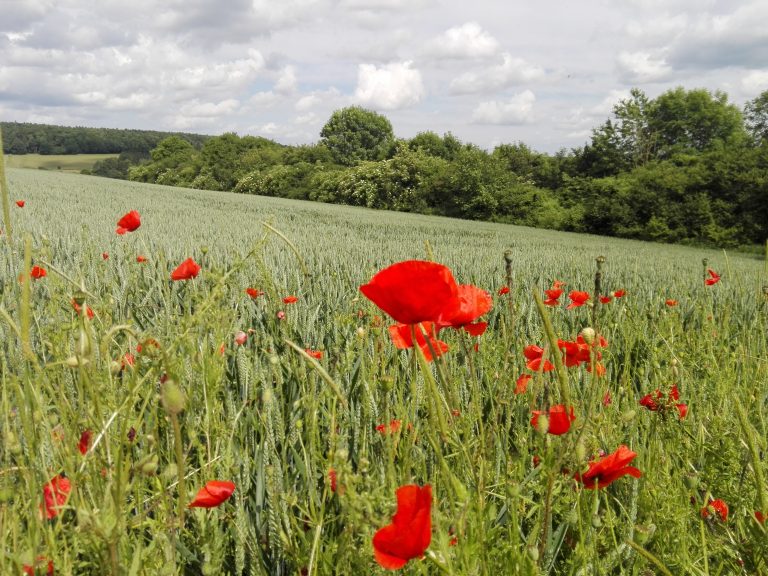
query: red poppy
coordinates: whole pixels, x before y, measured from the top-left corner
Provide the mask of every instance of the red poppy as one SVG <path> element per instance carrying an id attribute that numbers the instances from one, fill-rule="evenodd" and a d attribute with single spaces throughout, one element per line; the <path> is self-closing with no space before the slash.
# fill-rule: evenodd
<path id="1" fill-rule="evenodd" d="M 188 258 L 179 265 L 171 274 L 171 279 L 175 281 L 184 280 L 189 280 L 195 278 L 200 272 L 201 268 L 192 258 Z"/>
<path id="2" fill-rule="evenodd" d="M 443 265 L 427 261 L 410 260 L 394 264 L 375 274 L 368 284 L 360 286 L 360 291 L 370 300 L 400 324 L 415 324 L 425 321 L 437 321 L 448 311 L 456 310 L 459 305 L 458 298 L 458 287 L 450 269 Z"/>
<path id="3" fill-rule="evenodd" d="M 103 260 L 107 260 L 109 258 L 109 254 L 107 252 L 103 252 L 101 255 Z"/>
<path id="4" fill-rule="evenodd" d="M 591 489 L 596 488 L 604 488 L 610 484 L 615 480 L 628 474 L 636 478 L 640 478 L 642 474 L 637 468 L 627 465 L 638 455 L 624 445 L 620 445 L 615 452 L 600 459 L 589 463 L 589 469 L 584 473 L 578 473 L 573 477 L 584 484 L 585 488 Z"/>
<path id="5" fill-rule="evenodd" d="M 31 268 L 30 272 L 30 276 L 34 279 L 39 279 L 44 277 L 47 276 L 47 271 L 43 268 L 35 265 Z"/>
<path id="6" fill-rule="evenodd" d="M 278 320 L 281 320 L 285 319 L 286 315 L 285 312 L 281 310 L 276 313 L 276 316 Z"/>
<path id="7" fill-rule="evenodd" d="M 308 348 L 304 350 L 308 355 L 315 359 L 320 360 L 323 356 L 323 352 L 319 350 L 315 350 Z"/>
<path id="8" fill-rule="evenodd" d="M 329 484 L 331 491 L 335 493 L 337 490 L 337 473 L 334 468 L 330 468 L 328 474 Z"/>
<path id="9" fill-rule="evenodd" d="M 768 515 L 767 515 L 760 511 L 754 511 L 754 516 L 757 522 L 761 524 L 765 524 L 766 519 Z"/>
<path id="10" fill-rule="evenodd" d="M 72 298 L 71 303 L 71 304 L 73 308 L 78 315 L 81 314 L 81 306 L 73 299 Z M 86 309 L 86 313 L 89 319 L 93 319 L 95 317 L 95 313 L 94 312 L 91 308 L 87 306 Z"/>
<path id="11" fill-rule="evenodd" d="M 666 298 L 665 303 L 668 307 L 673 307 L 677 305 L 678 303 L 678 301 L 674 299 L 667 299 Z"/>
<path id="12" fill-rule="evenodd" d="M 132 232 L 139 228 L 141 224 L 139 213 L 135 210 L 132 210 L 126 214 L 117 222 L 117 234 L 123 235 L 127 232 Z"/>
<path id="13" fill-rule="evenodd" d="M 608 406 L 612 404 L 612 397 L 610 391 L 606 391 L 602 401 L 603 406 Z"/>
<path id="14" fill-rule="evenodd" d="M 508 286 L 504 286 L 498 290 L 498 295 L 504 295 L 509 293 L 510 292 L 510 288 Z"/>
<path id="15" fill-rule="evenodd" d="M 623 289 L 622 289 L 614 292 L 613 295 L 616 298 L 621 298 L 626 295 L 626 291 Z"/>
<path id="16" fill-rule="evenodd" d="M 529 374 L 523 374 L 517 379 L 514 394 L 521 394 L 526 392 L 528 383 L 533 377 Z"/>
<path id="17" fill-rule="evenodd" d="M 532 411 L 531 425 L 535 428 L 537 428 L 540 414 L 546 414 L 548 418 L 548 426 L 547 433 L 554 435 L 561 435 L 567 433 L 570 428 L 571 423 L 576 419 L 572 405 L 568 411 L 565 406 L 560 404 L 551 407 L 548 412 L 540 411 L 536 410 Z"/>
<path id="18" fill-rule="evenodd" d="M 250 287 L 245 290 L 245 291 L 250 297 L 255 299 L 256 297 L 266 294 L 262 291 L 259 291 L 259 290 L 255 288 Z"/>
<path id="19" fill-rule="evenodd" d="M 90 429 L 87 429 L 82 432 L 78 444 L 78 449 L 81 454 L 85 455 L 90 447 L 90 445 L 93 433 Z"/>
<path id="20" fill-rule="evenodd" d="M 290 295 L 282 299 L 283 303 L 288 304 L 292 304 L 298 301 L 298 297 Z"/>
<path id="21" fill-rule="evenodd" d="M 538 346 L 534 345 L 529 345 L 524 350 L 524 356 L 529 360 L 526 365 L 529 370 L 538 371 L 541 369 L 545 372 L 554 370 L 554 365 L 548 360 L 543 360 L 543 356 L 544 350 Z M 542 360 L 543 362 L 543 369 L 542 366 Z"/>
<path id="22" fill-rule="evenodd" d="M 707 272 L 710 277 L 706 279 L 705 278 L 705 283 L 708 287 L 709 286 L 713 285 L 719 282 L 721 278 L 721 276 L 713 270 L 708 268 Z"/>
<path id="23" fill-rule="evenodd" d="M 400 430 L 402 422 L 398 419 L 392 419 L 388 425 L 382 424 L 377 425 L 375 429 L 379 432 L 384 435 L 388 434 L 393 434 Z"/>
<path id="24" fill-rule="evenodd" d="M 556 288 L 552 287 L 554 288 L 548 290 L 544 290 L 546 297 L 544 304 L 548 306 L 556 306 L 560 304 L 559 299 L 563 292 L 562 288 Z"/>
<path id="25" fill-rule="evenodd" d="M 51 479 L 48 484 L 44 485 L 43 491 L 45 511 L 46 515 L 49 520 L 57 516 L 60 512 L 60 508 L 65 505 L 69 497 L 71 490 L 71 484 L 70 480 L 61 474 L 59 474 Z"/>
<path id="26" fill-rule="evenodd" d="M 403 567 L 409 560 L 423 556 L 431 541 L 431 509 L 432 497 L 431 486 L 406 485 L 399 488 L 396 493 L 397 499 L 397 512 L 392 518 L 392 522 L 376 532 L 372 540 L 375 558 L 379 565 L 386 569 L 395 570 Z"/>
<path id="27" fill-rule="evenodd" d="M 651 411 L 657 411 L 664 412 L 674 406 L 678 410 L 680 420 L 684 419 L 687 414 L 688 408 L 686 404 L 677 402 L 679 399 L 679 392 L 677 385 L 673 385 L 665 400 L 663 394 L 658 388 L 651 394 L 644 395 L 639 402 L 641 406 L 646 408 Z"/>
<path id="28" fill-rule="evenodd" d="M 702 518 L 707 518 L 711 516 L 718 516 L 722 522 L 728 521 L 727 520 L 729 509 L 726 503 L 720 499 L 710 499 L 708 504 L 700 510 Z"/>
<path id="29" fill-rule="evenodd" d="M 237 331 L 234 337 L 234 339 L 235 343 L 242 346 L 246 343 L 248 337 L 247 333 L 246 333 L 242 331 Z"/>
<path id="30" fill-rule="evenodd" d="M 567 285 L 567 283 L 557 280 L 555 280 L 554 279 L 552 288 L 555 289 L 559 289 Z"/>
<path id="31" fill-rule="evenodd" d="M 444 327 L 463 328 L 473 336 L 478 336 L 485 332 L 487 322 L 474 323 L 472 322 L 490 310 L 493 304 L 491 296 L 485 291 L 473 285 L 458 285 L 457 290 L 458 299 L 454 308 L 445 309 L 438 321 L 438 328 Z"/>
<path id="32" fill-rule="evenodd" d="M 140 255 L 136 257 L 136 262 L 141 263 L 143 263 L 147 261 L 147 259 L 145 256 L 141 255 Z"/>
<path id="33" fill-rule="evenodd" d="M 589 293 L 582 291 L 571 291 L 568 296 L 571 302 L 565 309 L 570 309 L 583 306 L 590 298 Z"/>
<path id="34" fill-rule="evenodd" d="M 37 567 L 47 561 L 46 572 L 44 573 L 48 576 L 53 576 L 55 572 L 54 569 L 54 564 L 52 560 L 47 559 L 47 557 L 41 555 L 35 558 L 34 565 L 23 564 L 22 569 L 25 575 L 30 576 L 34 576 L 37 572 Z"/>
<path id="35" fill-rule="evenodd" d="M 610 296 L 602 296 L 602 294 L 599 298 L 599 299 L 602 304 L 606 304 L 611 302 L 613 298 Z"/>
<path id="36" fill-rule="evenodd" d="M 18 200 L 15 202 L 17 206 L 21 208 L 24 207 L 25 203 L 25 201 L 23 200 Z"/>
<path id="37" fill-rule="evenodd" d="M 195 507 L 210 508 L 218 506 L 230 498 L 235 489 L 235 484 L 230 481 L 221 481 L 216 480 L 207 482 L 205 486 L 199 490 L 192 502 L 189 503 L 188 507 Z"/>
<path id="38" fill-rule="evenodd" d="M 400 324 L 392 325 L 388 329 L 394 345 L 399 349 L 407 349 L 413 347 L 412 331 L 416 333 L 416 340 L 426 359 L 430 363 L 433 359 L 432 350 L 434 350 L 436 356 L 440 356 L 449 350 L 448 345 L 444 342 L 436 339 L 434 333 L 434 324 L 431 322 L 422 322 L 416 325 Z"/>

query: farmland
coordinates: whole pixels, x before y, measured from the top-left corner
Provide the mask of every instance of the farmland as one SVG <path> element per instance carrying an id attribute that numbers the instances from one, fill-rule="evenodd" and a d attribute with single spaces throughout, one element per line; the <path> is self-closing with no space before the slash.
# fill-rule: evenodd
<path id="1" fill-rule="evenodd" d="M 63 574 L 384 574 L 373 553 L 372 536 L 391 521 L 399 486 L 431 485 L 430 541 L 423 560 L 413 555 L 401 570 L 407 574 L 758 574 L 768 572 L 768 535 L 754 513 L 768 514 L 765 453 L 768 434 L 768 278 L 763 258 L 707 250 L 273 198 L 186 189 L 13 168 L 8 171 L 14 245 L 4 245 L 0 263 L 2 363 L 0 477 L 0 573 L 18 573 L 38 560 L 43 574 L 50 559 Z M 448 266 L 458 282 L 488 290 L 494 302 L 481 337 L 448 328 L 440 333 L 449 350 L 430 364 L 416 349 L 398 350 L 391 343 L 388 316 L 358 290 L 378 272 L 398 261 L 431 260 Z M 561 355 L 544 328 L 549 319 L 556 338 L 573 341 L 586 326 L 605 338 L 604 345 L 587 343 L 587 361 L 558 370 L 532 369 L 525 348 L 536 344 L 554 363 Z M 576 479 L 589 464 L 623 446 L 634 452 L 639 478 L 626 475 L 598 489 Z M 568 397 L 576 415 L 565 434 L 530 425 L 532 411 L 566 403 Z M 198 490 L 209 480 L 233 482 L 233 496 L 215 508 L 186 508 Z M 59 506 L 49 507 L 42 488 L 65 476 L 70 486 Z M 168 276 L 187 257 L 203 267 L 198 277 L 174 283 Z M 537 307 L 536 299 L 557 280 L 567 283 L 558 305 Z M 116 220 L 133 209 L 142 215 L 140 228 L 116 235 Z M 591 305 L 566 308 L 571 290 L 589 292 Z M 603 256 L 600 294 L 612 297 L 601 305 L 595 292 L 596 257 Z M 45 269 L 47 275 L 27 281 L 33 265 Z M 670 401 L 673 385 L 685 414 Z M 532 376 L 523 392 L 518 382 L 522 373 Z"/>
<path id="2" fill-rule="evenodd" d="M 85 169 L 91 169 L 97 161 L 109 158 L 116 158 L 118 154 L 74 154 L 52 155 L 30 154 L 24 154 L 20 155 L 6 155 L 6 163 L 9 168 L 23 168 L 70 172 L 78 173 Z"/>

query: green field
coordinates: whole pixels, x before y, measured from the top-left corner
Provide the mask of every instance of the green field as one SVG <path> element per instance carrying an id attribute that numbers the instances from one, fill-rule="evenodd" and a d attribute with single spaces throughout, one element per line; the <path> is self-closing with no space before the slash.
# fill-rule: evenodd
<path id="1" fill-rule="evenodd" d="M 78 173 L 85 169 L 91 169 L 97 161 L 109 158 L 116 158 L 118 154 L 83 154 L 60 155 L 22 154 L 24 155 L 5 155 L 7 168 L 22 168 L 69 172 Z"/>
<path id="2" fill-rule="evenodd" d="M 175 188 L 40 171 L 8 170 L 14 237 L 0 260 L 0 376 L 2 380 L 0 434 L 0 573 L 17 574 L 39 556 L 52 560 L 61 574 L 384 574 L 374 558 L 372 535 L 393 520 L 396 488 L 409 484 L 432 485 L 431 541 L 401 568 L 404 574 L 768 574 L 768 535 L 753 513 L 768 513 L 768 418 L 768 279 L 763 258 L 715 251 L 270 198 Z M 429 366 L 413 350 L 397 351 L 386 328 L 393 322 L 358 290 L 379 270 L 408 259 L 432 259 L 450 267 L 459 283 L 482 287 L 493 296 L 487 332 L 478 338 L 449 328 L 439 334 L 451 349 Z M 584 327 L 593 326 L 609 343 L 593 359 L 559 374 L 527 369 L 524 348 L 535 343 L 555 361 L 535 299 L 556 280 L 567 282 L 560 306 L 545 308 L 556 337 L 573 341 Z M 573 479 L 601 454 L 610 454 L 622 444 L 634 451 L 641 478 L 624 476 L 603 489 L 588 490 Z M 531 412 L 562 403 L 568 395 L 576 417 L 567 434 L 554 435 L 530 425 Z M 189 509 L 185 506 L 208 480 L 234 481 L 235 493 L 219 507 Z M 600 293 L 627 292 L 607 304 L 566 309 L 570 290 L 594 292 L 597 256 L 604 256 Z M 61 472 L 72 482 L 68 499 L 51 520 L 41 516 L 44 485 Z M 203 267 L 194 280 L 170 282 L 170 271 L 190 256 Z M 141 228 L 121 236 L 115 233 L 117 220 L 130 209 L 141 213 Z M 31 282 L 16 281 L 33 264 L 47 269 L 47 276 Z M 689 411 L 683 420 L 668 398 L 674 384 Z M 658 389 L 660 410 L 647 410 L 638 402 Z M 727 520 L 705 506 L 715 498 L 729 505 Z M 93 320 L 73 312 L 72 298 L 94 310 Z M 526 372 L 532 376 L 525 393 L 515 394 L 517 378 Z M 706 266 L 722 274 L 720 283 L 704 285 Z M 94 434 L 83 456 L 77 446 L 85 429 Z M 323 352 L 316 363 L 290 345 Z M 497 294 L 507 282 L 504 253 L 510 254 L 509 294 Z M 266 292 L 253 300 L 244 291 L 251 286 Z M 249 335 L 243 346 L 232 341 L 239 330 Z"/>

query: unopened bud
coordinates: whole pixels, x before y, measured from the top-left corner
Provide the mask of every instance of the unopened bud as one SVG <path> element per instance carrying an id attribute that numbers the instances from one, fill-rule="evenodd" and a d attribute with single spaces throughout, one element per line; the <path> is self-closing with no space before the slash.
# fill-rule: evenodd
<path id="1" fill-rule="evenodd" d="M 538 418 L 536 424 L 536 430 L 541 434 L 546 434 L 548 430 L 549 426 L 549 420 L 547 416 L 541 413 Z"/>
<path id="2" fill-rule="evenodd" d="M 164 408 L 169 414 L 174 415 L 181 413 L 184 409 L 186 400 L 184 393 L 176 383 L 173 380 L 169 379 L 162 385 L 161 396 L 161 402 Z"/>
<path id="3" fill-rule="evenodd" d="M 580 334 L 582 338 L 587 344 L 592 345 L 595 339 L 595 330 L 590 327 L 586 327 L 581 330 Z"/>

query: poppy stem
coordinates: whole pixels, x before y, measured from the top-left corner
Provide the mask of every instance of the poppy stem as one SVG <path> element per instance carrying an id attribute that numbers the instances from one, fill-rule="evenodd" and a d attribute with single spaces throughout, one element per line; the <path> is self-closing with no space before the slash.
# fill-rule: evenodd
<path id="1" fill-rule="evenodd" d="M 184 523 L 185 503 L 186 498 L 184 478 L 184 458 L 182 440 L 182 433 L 177 413 L 170 412 L 170 417 L 173 425 L 175 453 L 176 457 L 178 485 L 178 515 L 180 535 L 183 530 Z"/>
<path id="2" fill-rule="evenodd" d="M 559 384 L 561 401 L 566 408 L 572 406 L 570 399 L 568 375 L 559 352 L 557 338 L 550 318 L 541 298 L 538 287 L 534 286 L 533 294 L 537 309 L 542 320 L 550 348 L 553 352 L 552 357 L 554 361 L 555 371 Z"/>

